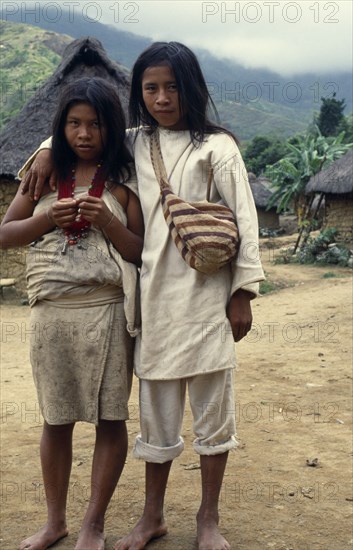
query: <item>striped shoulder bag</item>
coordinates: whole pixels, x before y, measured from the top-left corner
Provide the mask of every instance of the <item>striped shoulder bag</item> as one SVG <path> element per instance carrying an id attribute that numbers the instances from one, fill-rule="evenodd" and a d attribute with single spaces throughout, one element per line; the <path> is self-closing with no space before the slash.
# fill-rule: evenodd
<path id="1" fill-rule="evenodd" d="M 239 236 L 233 213 L 227 206 L 209 202 L 210 193 L 213 177 L 213 170 L 210 168 L 207 186 L 206 200 L 192 203 L 188 203 L 176 195 L 172 190 L 169 184 L 160 146 L 158 130 L 150 135 L 150 151 L 151 159 L 157 180 L 160 186 L 161 202 L 164 216 L 172 237 L 183 259 L 191 268 L 206 274 L 211 274 L 217 271 L 236 257 L 239 247 Z"/>

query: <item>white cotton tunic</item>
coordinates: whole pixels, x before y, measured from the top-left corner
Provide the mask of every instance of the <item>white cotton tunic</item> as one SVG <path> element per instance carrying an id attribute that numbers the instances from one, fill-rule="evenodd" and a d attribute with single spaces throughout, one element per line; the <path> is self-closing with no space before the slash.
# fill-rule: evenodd
<path id="1" fill-rule="evenodd" d="M 142 207 L 145 225 L 145 243 L 142 256 L 141 282 L 142 335 L 137 344 L 135 370 L 138 377 L 153 380 L 177 379 L 232 368 L 236 363 L 234 342 L 230 325 L 226 315 L 226 306 L 231 296 L 237 289 L 245 287 L 256 295 L 258 290 L 257 282 L 264 279 L 259 257 L 257 215 L 245 168 L 238 148 L 231 137 L 223 133 L 210 135 L 198 149 L 191 144 L 189 131 L 173 131 L 160 129 L 161 149 L 171 187 L 180 197 L 189 201 L 200 201 L 206 198 L 208 166 L 212 165 L 215 172 L 210 201 L 228 205 L 234 212 L 237 220 L 241 242 L 239 255 L 235 261 L 212 275 L 203 274 L 189 267 L 182 258 L 170 235 L 162 210 L 160 199 L 160 190 L 150 159 L 149 136 L 141 129 L 134 142 L 134 131 L 130 131 L 129 136 L 135 159 L 138 182 L 138 192 Z"/>

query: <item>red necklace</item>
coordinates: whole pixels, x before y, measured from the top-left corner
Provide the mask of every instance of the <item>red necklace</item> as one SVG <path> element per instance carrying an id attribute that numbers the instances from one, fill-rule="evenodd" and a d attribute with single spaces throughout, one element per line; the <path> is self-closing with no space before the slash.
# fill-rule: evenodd
<path id="1" fill-rule="evenodd" d="M 83 248 L 81 240 L 87 237 L 91 223 L 80 214 L 79 213 L 70 228 L 64 230 L 65 240 L 62 250 L 62 254 L 65 254 L 68 245 L 78 245 L 78 248 Z M 100 162 L 99 164 L 88 189 L 88 195 L 97 197 L 101 197 L 105 186 L 106 179 L 102 165 Z M 58 199 L 74 197 L 74 193 L 76 184 L 75 171 L 74 167 L 64 181 L 61 181 L 58 187 Z"/>

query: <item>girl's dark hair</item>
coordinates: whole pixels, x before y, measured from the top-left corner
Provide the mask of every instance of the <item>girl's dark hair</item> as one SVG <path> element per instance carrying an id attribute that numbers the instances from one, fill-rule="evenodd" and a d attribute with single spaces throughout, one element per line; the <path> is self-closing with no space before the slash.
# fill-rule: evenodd
<path id="1" fill-rule="evenodd" d="M 197 146 L 203 142 L 206 134 L 225 132 L 232 136 L 237 143 L 237 138 L 229 131 L 219 125 L 219 117 L 213 101 L 210 95 L 199 63 L 194 53 L 186 46 L 178 42 L 155 42 L 141 53 L 136 61 L 132 70 L 132 76 L 129 109 L 130 125 L 136 127 L 147 125 L 153 131 L 158 125 L 157 121 L 148 113 L 143 100 L 142 85 L 143 73 L 147 68 L 162 65 L 168 65 L 174 73 L 178 90 L 180 111 L 184 113 L 193 143 Z M 210 121 L 208 117 L 208 112 L 211 107 L 218 123 L 216 124 Z"/>
<path id="2" fill-rule="evenodd" d="M 102 158 L 103 164 L 106 168 L 106 176 L 116 181 L 125 181 L 131 174 L 129 163 L 133 160 L 125 144 L 125 134 L 126 126 L 125 117 L 116 88 L 105 79 L 97 77 L 84 77 L 67 84 L 60 95 L 58 108 L 54 117 L 52 127 L 53 138 L 52 145 L 54 167 L 60 179 L 65 179 L 77 157 L 68 144 L 65 135 L 65 126 L 68 112 L 73 105 L 80 103 L 86 103 L 92 106 L 96 112 L 99 124 L 104 124 L 106 129 L 106 138 Z"/>

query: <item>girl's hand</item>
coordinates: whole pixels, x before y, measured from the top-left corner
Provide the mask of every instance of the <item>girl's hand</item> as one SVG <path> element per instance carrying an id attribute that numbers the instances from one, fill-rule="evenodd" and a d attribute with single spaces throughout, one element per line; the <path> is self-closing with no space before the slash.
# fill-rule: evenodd
<path id="1" fill-rule="evenodd" d="M 52 159 L 52 151 L 49 149 L 42 149 L 37 155 L 31 166 L 23 178 L 21 184 L 21 193 L 25 194 L 28 189 L 30 199 L 38 201 L 40 197 L 45 183 L 48 178 L 51 191 L 55 191 L 57 186 L 57 177 L 54 170 Z"/>
<path id="2" fill-rule="evenodd" d="M 75 220 L 78 213 L 78 208 L 76 200 L 71 198 L 66 198 L 55 202 L 47 211 L 48 217 L 50 219 L 52 219 L 55 225 L 63 229 L 70 227 Z"/>
<path id="3" fill-rule="evenodd" d="M 251 294 L 244 290 L 240 289 L 235 292 L 231 298 L 227 307 L 227 316 L 230 322 L 232 330 L 234 341 L 237 342 L 244 338 L 251 329 L 252 321 L 252 315 L 250 302 L 251 300 Z"/>
<path id="4" fill-rule="evenodd" d="M 109 209 L 105 202 L 100 198 L 86 195 L 88 196 L 80 197 L 77 201 L 79 212 L 85 219 L 98 228 L 102 229 L 110 223 L 114 217 L 112 213 Z"/>

